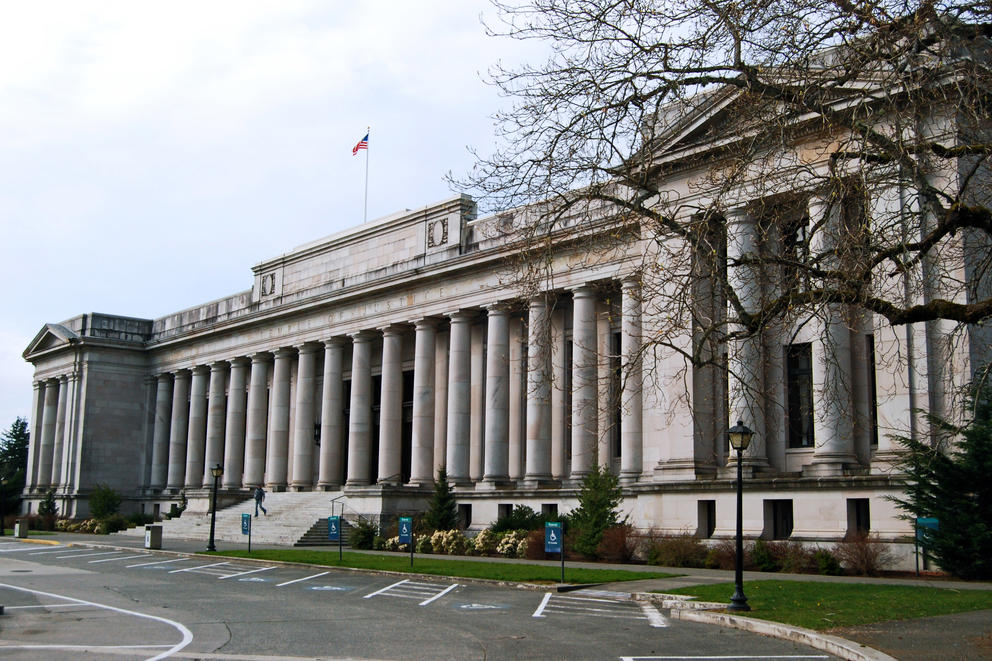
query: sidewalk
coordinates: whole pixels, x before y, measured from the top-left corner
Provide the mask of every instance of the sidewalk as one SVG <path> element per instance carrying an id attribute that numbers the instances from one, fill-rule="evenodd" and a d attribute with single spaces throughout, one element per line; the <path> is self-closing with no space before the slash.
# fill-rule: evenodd
<path id="1" fill-rule="evenodd" d="M 992 609 L 934 617 L 883 622 L 865 626 L 842 628 L 825 632 L 876 649 L 902 661 L 922 661 L 933 659 L 944 661 L 961 661 L 979 659 L 992 659 Z M 674 578 L 638 580 L 597 585 L 596 589 L 636 595 L 698 585 L 734 581 L 734 572 L 728 570 L 673 568 L 639 565 L 612 565 L 625 570 L 651 572 L 663 571 L 682 575 Z M 811 582 L 854 582 L 870 584 L 909 585 L 962 590 L 992 590 L 992 583 L 908 578 L 868 578 L 752 572 L 744 572 L 744 581 L 771 580 L 793 580 Z M 35 543 L 81 544 L 133 549 L 144 548 L 144 538 L 139 536 L 55 533 L 32 537 Z M 201 540 L 177 539 L 163 539 L 162 551 L 177 553 L 197 553 L 205 551 L 206 544 Z M 528 563 L 558 566 L 558 561 L 536 561 L 499 558 L 474 558 L 469 556 L 458 559 L 482 562 Z M 246 550 L 249 544 L 224 541 L 217 544 L 220 550 Z M 567 567 L 604 568 L 602 563 L 567 562 Z M 287 548 L 271 544 L 252 544 L 252 550 Z M 299 548 L 330 551 L 328 546 Z M 366 553 L 387 553 L 372 551 L 360 551 Z"/>

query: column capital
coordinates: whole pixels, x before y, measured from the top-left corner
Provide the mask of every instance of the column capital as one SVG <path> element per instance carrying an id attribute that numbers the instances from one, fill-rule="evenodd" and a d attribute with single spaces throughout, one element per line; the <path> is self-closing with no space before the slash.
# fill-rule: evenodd
<path id="1" fill-rule="evenodd" d="M 510 306 L 509 302 L 503 301 L 497 301 L 484 305 L 483 307 L 487 312 L 488 316 L 500 315 L 504 316 L 508 316 L 510 312 Z"/>
<path id="2" fill-rule="evenodd" d="M 635 273 L 631 273 L 620 278 L 621 288 L 625 291 L 632 291 L 641 287 L 641 279 L 640 274 Z"/>
<path id="3" fill-rule="evenodd" d="M 451 323 L 467 323 L 473 321 L 478 315 L 477 310 L 463 309 L 444 313 L 445 316 L 448 317 Z"/>
<path id="4" fill-rule="evenodd" d="M 249 356 L 252 364 L 264 363 L 268 363 L 272 361 L 272 355 L 270 352 L 263 351 L 254 353 Z"/>
<path id="5" fill-rule="evenodd" d="M 276 360 L 281 359 L 289 358 L 296 353 L 295 349 L 291 347 L 281 347 L 271 352 Z"/>
<path id="6" fill-rule="evenodd" d="M 174 379 L 178 380 L 181 379 L 189 379 L 191 375 L 191 370 L 185 368 L 183 369 L 177 369 L 172 372 Z"/>
<path id="7" fill-rule="evenodd" d="M 416 331 L 424 329 L 431 328 L 431 329 L 436 328 L 439 320 L 436 317 L 426 316 L 412 320 Z"/>
<path id="8" fill-rule="evenodd" d="M 57 376 L 57 378 L 60 384 L 65 384 L 67 383 L 69 379 L 68 375 L 64 374 Z"/>
<path id="9" fill-rule="evenodd" d="M 317 351 L 321 348 L 320 344 L 312 341 L 309 341 L 296 346 L 297 352 L 302 355 L 303 354 L 308 354 L 313 353 Z"/>
<path id="10" fill-rule="evenodd" d="M 347 342 L 346 338 L 337 336 L 326 339 L 322 341 L 326 350 L 333 347 L 341 347 L 345 346 Z"/>
<path id="11" fill-rule="evenodd" d="M 208 365 L 195 365 L 190 370 L 191 374 L 196 375 L 205 374 L 209 373 L 210 369 Z"/>
<path id="12" fill-rule="evenodd" d="M 409 330 L 408 325 L 399 321 L 398 323 L 392 323 L 378 328 L 384 337 L 389 336 L 401 335 L 406 334 Z"/>
<path id="13" fill-rule="evenodd" d="M 230 359 L 230 365 L 233 369 L 236 366 L 246 366 L 250 361 L 248 357 L 243 356 L 239 356 L 234 358 Z"/>
<path id="14" fill-rule="evenodd" d="M 370 330 L 364 329 L 353 333 L 349 333 L 348 337 L 352 339 L 353 343 L 368 343 L 376 337 L 376 332 Z"/>
<path id="15" fill-rule="evenodd" d="M 169 372 L 162 372 L 155 375 L 156 379 L 160 382 L 166 381 L 170 381 L 174 379 L 173 373 Z"/>
<path id="16" fill-rule="evenodd" d="M 566 288 L 573 294 L 573 299 L 578 298 L 598 298 L 598 291 L 596 286 L 590 283 L 584 283 L 582 284 Z"/>
<path id="17" fill-rule="evenodd" d="M 211 373 L 227 371 L 229 367 L 228 361 L 224 360 L 219 360 L 213 362 L 209 365 Z"/>

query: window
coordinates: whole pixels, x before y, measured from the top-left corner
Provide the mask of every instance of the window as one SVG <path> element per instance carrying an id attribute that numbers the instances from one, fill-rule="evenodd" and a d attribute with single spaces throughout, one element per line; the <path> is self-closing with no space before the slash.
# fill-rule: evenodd
<path id="1" fill-rule="evenodd" d="M 499 503 L 498 506 L 498 513 L 497 518 L 502 519 L 506 518 L 510 516 L 512 512 L 513 505 L 508 503 Z"/>
<path id="2" fill-rule="evenodd" d="M 558 515 L 558 503 L 544 503 L 541 507 L 541 512 L 543 517 L 547 520 L 553 520 L 557 519 Z"/>
<path id="3" fill-rule="evenodd" d="M 702 538 L 711 538 L 715 530 L 715 500 L 701 500 L 697 502 L 698 525 L 697 530 L 697 537 Z"/>
<path id="4" fill-rule="evenodd" d="M 869 499 L 865 498 L 851 498 L 847 500 L 848 528 L 847 534 L 848 538 L 858 535 L 867 535 L 870 531 L 870 522 Z"/>
<path id="5" fill-rule="evenodd" d="M 793 503 L 791 499 L 784 499 L 780 500 L 764 500 L 765 527 L 765 536 L 775 540 L 788 539 L 793 532 Z"/>
<path id="6" fill-rule="evenodd" d="M 472 523 L 472 504 L 458 504 L 458 522 L 460 529 L 467 529 Z"/>
<path id="7" fill-rule="evenodd" d="M 872 333 L 865 336 L 866 346 L 866 356 L 868 375 L 868 393 L 867 391 L 870 429 L 870 443 L 873 447 L 878 445 L 878 413 L 877 390 L 874 337 Z"/>
<path id="8" fill-rule="evenodd" d="M 781 231 L 781 251 L 782 259 L 786 261 L 781 267 L 782 287 L 798 287 L 805 282 L 805 267 L 800 266 L 808 263 L 809 257 L 809 216 L 804 214 L 784 221 Z"/>
<path id="9" fill-rule="evenodd" d="M 813 403 L 812 352 L 810 343 L 792 344 L 786 348 L 787 378 L 787 390 L 788 440 L 790 448 L 799 448 L 814 447 L 813 413 Z"/>

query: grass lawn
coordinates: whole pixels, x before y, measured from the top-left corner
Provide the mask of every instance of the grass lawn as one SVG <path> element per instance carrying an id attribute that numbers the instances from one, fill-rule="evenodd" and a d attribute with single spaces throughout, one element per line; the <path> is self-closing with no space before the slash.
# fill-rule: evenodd
<path id="1" fill-rule="evenodd" d="M 961 590 L 906 586 L 768 580 L 744 583 L 744 591 L 752 611 L 743 615 L 820 630 L 865 624 L 882 621 L 914 618 L 977 610 L 992 609 L 992 590 Z M 732 582 L 670 590 L 671 593 L 694 595 L 705 601 L 728 602 L 734 590 Z"/>
<path id="2" fill-rule="evenodd" d="M 326 566 L 335 566 L 470 578 L 501 580 L 516 582 L 542 582 L 557 583 L 561 577 L 560 566 L 471 561 L 434 557 L 417 556 L 411 569 L 409 554 L 381 555 L 347 552 L 343 553 L 343 561 L 339 562 L 337 550 L 331 551 L 265 549 L 251 551 L 237 550 L 209 553 L 223 556 L 294 562 Z M 566 563 L 565 580 L 569 583 L 600 583 L 671 577 L 676 574 L 624 570 L 571 568 Z"/>

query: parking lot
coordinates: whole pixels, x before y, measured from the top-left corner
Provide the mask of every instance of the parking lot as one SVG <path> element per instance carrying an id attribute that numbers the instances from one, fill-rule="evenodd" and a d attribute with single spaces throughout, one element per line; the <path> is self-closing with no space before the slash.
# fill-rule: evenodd
<path id="1" fill-rule="evenodd" d="M 566 593 L 416 576 L 404 576 L 248 562 L 203 556 L 81 546 L 48 546 L 0 540 L 0 602 L 8 609 L 0 624 L 0 643 L 11 658 L 66 658 L 52 651 L 86 650 L 88 658 L 184 658 L 195 652 L 198 658 L 260 658 L 266 655 L 303 658 L 611 659 L 826 659 L 831 657 L 817 651 L 747 633 L 685 622 L 670 622 L 665 612 L 650 603 L 629 601 L 624 594 L 592 589 Z"/>

